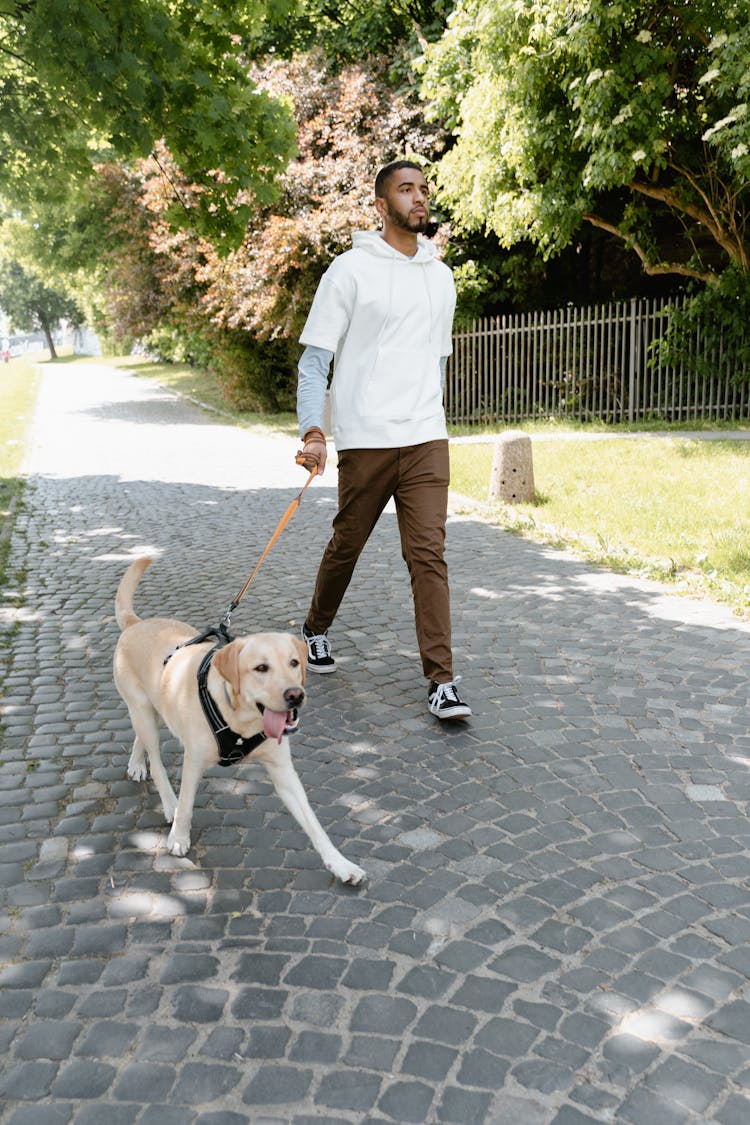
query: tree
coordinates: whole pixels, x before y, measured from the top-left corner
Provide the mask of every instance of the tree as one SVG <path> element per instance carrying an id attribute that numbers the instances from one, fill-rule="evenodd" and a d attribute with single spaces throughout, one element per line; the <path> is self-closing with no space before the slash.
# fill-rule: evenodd
<path id="1" fill-rule="evenodd" d="M 14 327 L 23 330 L 43 330 L 52 359 L 57 358 L 52 333 L 62 319 L 66 319 L 74 323 L 80 323 L 80 313 L 73 299 L 66 293 L 49 287 L 39 278 L 15 261 L 0 263 L 0 306 L 7 314 Z"/>
<path id="2" fill-rule="evenodd" d="M 444 28 L 446 17 L 452 6 L 452 0 L 346 0 L 297 0 L 293 19 L 288 20 L 283 27 L 271 27 L 265 37 L 267 51 L 285 59 L 315 49 L 321 49 L 332 69 L 379 55 L 385 58 L 399 52 L 405 42 L 415 36 L 433 38 Z"/>
<path id="3" fill-rule="evenodd" d="M 0 16 L 0 194 L 11 207 L 29 211 L 37 200 L 61 200 L 104 159 L 131 161 L 154 152 L 156 142 L 162 139 L 193 190 L 187 198 L 173 188 L 170 220 L 195 228 L 218 244 L 234 245 L 242 238 L 250 203 L 236 204 L 240 192 L 268 203 L 272 195 L 271 184 L 294 150 L 294 128 L 289 112 L 251 82 L 246 61 L 258 42 L 267 14 L 281 21 L 293 0 L 214 0 L 208 5 L 195 0 L 60 0 L 9 0 Z"/>
<path id="4" fill-rule="evenodd" d="M 750 175 L 750 1 L 691 0 L 677 5 L 648 0 L 460 0 L 443 38 L 425 51 L 423 89 L 443 123 L 456 134 L 456 142 L 440 163 L 439 180 L 443 197 L 461 225 L 494 231 L 505 247 L 528 237 L 547 257 L 563 250 L 583 222 L 606 231 L 637 253 L 647 274 L 673 274 L 713 284 L 730 264 L 746 275 L 750 264 L 748 182 Z"/>

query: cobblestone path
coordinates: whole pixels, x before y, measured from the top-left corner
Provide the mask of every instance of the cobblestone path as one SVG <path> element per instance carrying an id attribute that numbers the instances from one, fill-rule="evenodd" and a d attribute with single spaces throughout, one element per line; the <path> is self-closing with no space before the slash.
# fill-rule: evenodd
<path id="1" fill-rule="evenodd" d="M 71 364 L 45 368 L 26 497 L 11 544 L 11 572 L 20 574 L 17 595 L 6 591 L 0 669 L 5 688 L 0 810 L 2 920 L 0 1121 L 5 1125 L 313 1125 L 421 1123 L 472 1125 L 669 1125 L 750 1122 L 750 734 L 747 727 L 750 630 L 720 607 L 673 597 L 656 586 L 613 576 L 464 516 L 448 527 L 457 667 L 476 715 L 470 723 L 443 730 L 427 713 L 416 653 L 408 582 L 392 513 L 383 515 L 331 634 L 341 670 L 315 680 L 292 751 L 314 808 L 336 844 L 368 870 L 369 882 L 358 891 L 333 882 L 257 767 L 209 771 L 199 792 L 189 856 L 171 857 L 153 785 L 126 779 L 130 724 L 111 679 L 114 591 L 130 557 L 150 546 L 163 552 L 138 589 L 140 613 L 175 615 L 198 626 L 214 623 L 245 578 L 304 476 L 291 464 L 296 442 L 233 428 L 148 383 L 102 366 Z M 314 483 L 232 622 L 237 631 L 299 628 L 335 507 L 334 473 Z M 179 771 L 177 746 L 165 738 L 169 769 Z"/>

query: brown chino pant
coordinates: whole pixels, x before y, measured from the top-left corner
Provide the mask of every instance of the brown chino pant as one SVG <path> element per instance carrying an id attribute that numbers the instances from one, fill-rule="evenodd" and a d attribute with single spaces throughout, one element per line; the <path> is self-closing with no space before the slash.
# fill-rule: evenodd
<path id="1" fill-rule="evenodd" d="M 394 497 L 403 554 L 411 578 L 417 638 L 425 677 L 438 682 L 452 681 L 450 606 L 447 567 L 444 556 L 449 470 L 448 440 L 444 439 L 407 447 L 388 449 L 346 449 L 338 454 L 339 509 L 332 523 L 333 532 L 320 565 L 306 624 L 314 633 L 324 633 L 332 623 L 349 584 L 358 558 L 389 499 Z"/>

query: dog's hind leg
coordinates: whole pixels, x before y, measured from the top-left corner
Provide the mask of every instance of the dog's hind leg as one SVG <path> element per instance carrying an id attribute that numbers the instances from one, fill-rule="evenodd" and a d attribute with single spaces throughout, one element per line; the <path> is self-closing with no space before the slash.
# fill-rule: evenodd
<path id="1" fill-rule="evenodd" d="M 309 803 L 306 793 L 292 762 L 288 743 L 285 738 L 279 746 L 275 745 L 267 757 L 261 750 L 255 758 L 263 762 L 278 795 L 298 823 L 304 829 L 327 869 L 345 884 L 358 885 L 367 877 L 365 871 L 345 858 L 335 847 L 322 827 Z"/>
<path id="2" fill-rule="evenodd" d="M 146 779 L 146 754 L 151 775 L 160 797 L 165 818 L 168 823 L 173 821 L 177 804 L 177 799 L 162 761 L 160 750 L 159 720 L 154 708 L 147 699 L 136 701 L 129 699 L 127 703 L 135 738 L 127 770 L 128 778 L 138 781 Z"/>
<path id="3" fill-rule="evenodd" d="M 148 774 L 148 770 L 145 747 L 138 736 L 136 736 L 133 745 L 127 768 L 127 777 L 134 781 L 146 781 Z"/>
<path id="4" fill-rule="evenodd" d="M 215 754 L 202 758 L 194 747 L 189 752 L 186 746 L 183 762 L 182 775 L 176 809 L 171 830 L 168 839 L 168 849 L 175 856 L 186 856 L 190 846 L 190 832 L 195 798 L 200 780 L 206 768 L 216 762 Z"/>

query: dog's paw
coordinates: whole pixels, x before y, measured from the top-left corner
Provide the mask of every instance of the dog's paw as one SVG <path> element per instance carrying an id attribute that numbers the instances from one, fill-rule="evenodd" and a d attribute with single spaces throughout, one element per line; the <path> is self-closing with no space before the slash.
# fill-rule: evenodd
<path id="1" fill-rule="evenodd" d="M 172 824 L 176 815 L 177 801 L 175 800 L 167 802 L 162 801 L 162 807 L 165 820 L 167 823 Z"/>
<path id="2" fill-rule="evenodd" d="M 131 759 L 127 768 L 127 777 L 131 780 L 137 782 L 145 781 L 148 776 L 148 769 L 145 761 L 134 761 Z"/>
<path id="3" fill-rule="evenodd" d="M 189 838 L 177 837 L 173 830 L 169 835 L 167 843 L 169 852 L 175 856 L 182 857 L 186 855 L 189 850 L 190 844 Z"/>
<path id="4" fill-rule="evenodd" d="M 360 885 L 366 878 L 366 872 L 358 866 L 341 857 L 340 859 L 327 865 L 330 871 L 344 884 L 354 886 Z"/>

